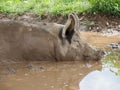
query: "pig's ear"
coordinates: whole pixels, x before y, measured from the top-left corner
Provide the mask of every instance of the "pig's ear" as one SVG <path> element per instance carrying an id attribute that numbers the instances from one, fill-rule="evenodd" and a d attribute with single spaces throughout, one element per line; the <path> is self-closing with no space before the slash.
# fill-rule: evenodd
<path id="1" fill-rule="evenodd" d="M 75 32 L 79 32 L 79 20 L 78 16 L 74 13 L 70 13 L 72 14 L 69 14 L 68 19 L 63 29 L 62 34 L 62 38 L 72 39 L 72 35 L 73 36 Z"/>

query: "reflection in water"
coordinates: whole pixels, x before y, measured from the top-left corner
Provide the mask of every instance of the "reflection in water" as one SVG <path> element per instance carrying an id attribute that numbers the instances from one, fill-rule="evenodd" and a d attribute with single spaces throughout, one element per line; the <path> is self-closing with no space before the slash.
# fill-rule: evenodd
<path id="1" fill-rule="evenodd" d="M 119 90 L 120 88 L 120 53 L 114 52 L 111 53 L 111 54 L 103 58 L 102 63 L 103 66 L 102 71 L 97 71 L 99 70 L 93 71 L 91 72 L 80 81 L 79 86 L 80 90 Z"/>
<path id="2" fill-rule="evenodd" d="M 79 90 L 118 90 L 118 88 L 120 88 L 119 84 L 120 82 L 120 76 L 115 76 L 117 75 L 113 72 L 111 72 L 111 67 L 109 70 L 108 67 L 103 67 L 103 69 L 102 70 L 102 66 L 100 63 L 96 63 L 86 64 L 82 62 L 75 62 L 69 61 L 71 62 L 33 62 L 9 64 L 4 65 L 0 65 L 0 90 Z M 112 68 L 112 70 L 116 70 L 116 68 Z"/>
<path id="3" fill-rule="evenodd" d="M 80 89 L 81 90 L 119 90 L 120 86 L 120 76 L 117 76 L 113 73 L 107 69 L 104 69 L 104 70 L 100 72 L 101 71 L 94 71 L 89 74 L 81 81 L 79 85 Z"/>
<path id="4" fill-rule="evenodd" d="M 119 90 L 120 88 L 120 76 L 116 76 L 115 74 L 110 71 L 108 70 L 110 69 L 105 69 L 102 71 L 94 71 L 89 74 L 81 81 L 79 85 L 80 89 L 81 90 Z"/>
<path id="5" fill-rule="evenodd" d="M 103 58 L 102 62 L 103 66 L 103 68 L 109 68 L 111 72 L 115 73 L 116 75 L 120 76 L 120 53 L 115 51 L 111 52 L 110 54 Z"/>

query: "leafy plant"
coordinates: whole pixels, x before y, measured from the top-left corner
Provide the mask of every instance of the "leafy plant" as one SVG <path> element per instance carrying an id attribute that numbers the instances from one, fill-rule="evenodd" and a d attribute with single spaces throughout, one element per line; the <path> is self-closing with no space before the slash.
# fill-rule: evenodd
<path id="1" fill-rule="evenodd" d="M 120 0 L 90 0 L 90 1 L 92 5 L 91 9 L 88 10 L 92 13 L 95 12 L 100 13 L 109 14 L 117 16 L 120 16 Z"/>

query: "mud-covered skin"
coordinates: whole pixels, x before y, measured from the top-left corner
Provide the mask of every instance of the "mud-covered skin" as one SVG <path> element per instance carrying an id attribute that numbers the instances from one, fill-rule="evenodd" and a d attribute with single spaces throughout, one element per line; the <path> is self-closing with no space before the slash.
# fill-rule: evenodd
<path id="1" fill-rule="evenodd" d="M 3 62 L 7 62 L 23 60 L 55 60 L 59 61 L 64 60 L 100 60 L 101 56 L 101 52 L 98 51 L 89 46 L 86 42 L 83 41 L 80 35 L 79 30 L 79 20 L 75 13 L 73 13 L 68 16 L 68 19 L 65 25 L 58 24 L 54 23 L 44 23 L 42 22 L 30 23 L 19 21 L 5 20 L 1 20 L 0 23 L 0 61 Z"/>

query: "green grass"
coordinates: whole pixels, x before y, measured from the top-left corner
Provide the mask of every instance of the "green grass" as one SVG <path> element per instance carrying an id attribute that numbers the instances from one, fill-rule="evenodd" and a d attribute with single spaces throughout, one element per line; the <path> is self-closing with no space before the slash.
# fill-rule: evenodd
<path id="1" fill-rule="evenodd" d="M 80 13 L 86 10 L 90 7 L 90 3 L 88 1 L 80 0 L 25 0 L 27 1 L 23 0 L 3 0 L 1 1 L 0 2 L 0 12 L 7 13 L 22 13 L 28 11 L 38 14 L 50 14 L 59 15 L 57 14 L 65 15 L 72 12 Z"/>
<path id="2" fill-rule="evenodd" d="M 5 13 L 15 13 L 17 14 L 27 12 L 32 12 L 36 14 L 40 14 L 43 15 L 47 14 L 60 15 L 66 15 L 72 12 L 76 12 L 78 14 L 82 13 L 86 11 L 90 12 L 88 13 L 92 13 L 96 12 L 99 13 L 110 14 L 118 16 L 120 16 L 120 0 L 0 0 L 0 12 Z"/>

